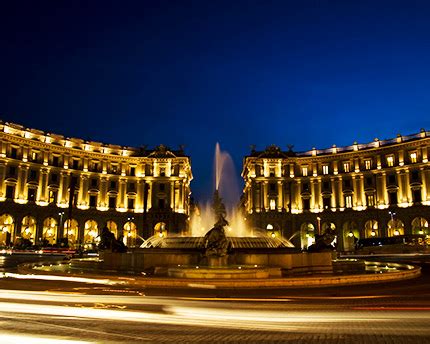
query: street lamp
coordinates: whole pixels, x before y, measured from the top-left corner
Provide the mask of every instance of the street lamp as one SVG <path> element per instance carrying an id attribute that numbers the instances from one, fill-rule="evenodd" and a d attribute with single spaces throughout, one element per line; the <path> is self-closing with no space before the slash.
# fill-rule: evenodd
<path id="1" fill-rule="evenodd" d="M 395 225 L 394 216 L 397 214 L 394 212 L 390 211 L 388 212 L 391 218 L 391 225 L 394 230 L 393 234 L 395 235 L 393 236 L 398 236 L 400 233 L 398 229 L 397 229 Z"/>
<path id="2" fill-rule="evenodd" d="M 64 214 L 64 212 L 59 212 L 58 215 L 60 216 L 59 225 L 59 232 L 62 233 L 62 221 Z M 66 237 L 68 240 L 68 227 L 67 229 Z"/>

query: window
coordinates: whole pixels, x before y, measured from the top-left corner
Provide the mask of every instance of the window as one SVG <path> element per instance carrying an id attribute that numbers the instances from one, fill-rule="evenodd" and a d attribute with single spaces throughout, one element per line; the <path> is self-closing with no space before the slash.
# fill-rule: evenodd
<path id="1" fill-rule="evenodd" d="M 413 195 L 413 202 L 416 203 L 420 203 L 422 201 L 421 190 L 413 190 L 412 197 Z"/>
<path id="2" fill-rule="evenodd" d="M 348 162 L 344 162 L 343 164 L 343 168 L 345 173 L 349 173 L 350 171 L 350 163 Z"/>
<path id="3" fill-rule="evenodd" d="M 136 168 L 134 167 L 130 167 L 130 176 L 135 176 L 135 174 Z"/>
<path id="4" fill-rule="evenodd" d="M 418 170 L 415 170 L 411 171 L 411 176 L 410 174 L 412 182 L 419 182 L 420 178 L 419 177 L 419 172 Z"/>
<path id="5" fill-rule="evenodd" d="M 366 170 L 370 170 L 372 167 L 372 160 L 370 159 L 366 159 L 365 162 L 365 168 Z"/>
<path id="6" fill-rule="evenodd" d="M 51 176 L 51 180 L 53 183 L 57 183 L 58 181 L 58 175 L 56 174 L 52 174 Z"/>
<path id="7" fill-rule="evenodd" d="M 10 166 L 9 169 L 9 174 L 8 172 L 9 177 L 15 177 L 16 175 L 16 167 L 14 166 Z"/>
<path id="8" fill-rule="evenodd" d="M 388 183 L 392 185 L 396 184 L 396 176 L 394 175 L 389 175 L 388 178 Z"/>
<path id="9" fill-rule="evenodd" d="M 329 197 L 324 197 L 323 200 L 323 208 L 325 209 L 329 209 L 331 206 L 331 198 Z"/>
<path id="10" fill-rule="evenodd" d="M 165 189 L 165 184 L 161 183 L 160 185 L 159 183 L 159 191 L 164 191 Z"/>
<path id="11" fill-rule="evenodd" d="M 270 192 L 276 192 L 276 185 L 275 183 L 271 183 L 270 182 L 269 187 Z"/>
<path id="12" fill-rule="evenodd" d="M 129 183 L 128 186 L 128 191 L 131 192 L 135 192 L 135 183 Z"/>
<path id="13" fill-rule="evenodd" d="M 307 175 L 308 177 L 308 168 L 309 167 L 306 166 L 302 167 L 302 176 L 306 177 Z"/>
<path id="14" fill-rule="evenodd" d="M 91 187 L 93 188 L 97 188 L 98 180 L 94 178 L 92 178 L 91 181 Z"/>
<path id="15" fill-rule="evenodd" d="M 387 166 L 389 167 L 393 167 L 394 165 L 394 156 L 392 155 L 388 156 L 387 157 Z"/>
<path id="16" fill-rule="evenodd" d="M 310 210 L 310 199 L 303 199 L 303 210 L 308 211 L 306 210 Z"/>
<path id="17" fill-rule="evenodd" d="M 36 200 L 36 189 L 32 188 L 30 188 L 29 187 L 28 192 L 27 198 L 29 202 L 35 202 Z"/>
<path id="18" fill-rule="evenodd" d="M 366 177 L 366 186 L 368 186 L 368 187 L 373 185 L 373 178 L 371 177 Z"/>
<path id="19" fill-rule="evenodd" d="M 128 198 L 128 202 L 127 200 L 128 205 L 128 209 L 130 210 L 134 210 L 134 200 L 135 202 L 134 198 Z"/>
<path id="20" fill-rule="evenodd" d="M 117 174 L 118 172 L 118 165 L 111 165 L 111 170 L 113 174 Z"/>
<path id="21" fill-rule="evenodd" d="M 309 184 L 307 183 L 303 183 L 303 192 L 309 192 Z"/>
<path id="22" fill-rule="evenodd" d="M 345 198 L 345 207 L 348 208 L 352 208 L 352 196 L 350 195 L 346 195 Z"/>
<path id="23" fill-rule="evenodd" d="M 165 168 L 160 168 L 160 176 L 164 177 L 165 175 Z"/>
<path id="24" fill-rule="evenodd" d="M 323 174 L 326 175 L 329 173 L 329 167 L 328 165 L 324 165 L 322 166 Z"/>
<path id="25" fill-rule="evenodd" d="M 164 209 L 165 204 L 165 200 L 163 199 L 159 199 L 158 202 L 158 208 L 160 209 Z"/>
<path id="26" fill-rule="evenodd" d="M 275 177 L 275 173 L 274 168 L 270 168 L 269 172 L 269 176 L 271 177 Z"/>
<path id="27" fill-rule="evenodd" d="M 110 181 L 110 189 L 111 189 L 115 190 L 116 188 L 116 182 L 114 181 Z"/>
<path id="28" fill-rule="evenodd" d="M 52 159 L 52 165 L 54 166 L 58 166 L 59 164 L 59 156 L 53 156 Z"/>
<path id="29" fill-rule="evenodd" d="M 116 197 L 114 196 L 109 196 L 109 208 L 112 209 L 116 208 Z"/>
<path id="30" fill-rule="evenodd" d="M 351 188 L 351 181 L 350 179 L 346 179 L 345 181 L 344 179 L 344 187 L 348 189 Z"/>
<path id="31" fill-rule="evenodd" d="M 31 181 L 35 181 L 37 177 L 37 171 L 35 170 L 30 170 L 29 177 L 29 178 Z"/>
<path id="32" fill-rule="evenodd" d="M 375 206 L 374 195 L 372 194 L 367 194 L 366 197 L 366 205 L 369 207 L 373 207 Z"/>
<path id="33" fill-rule="evenodd" d="M 417 154 L 416 152 L 412 152 L 411 154 L 410 152 L 410 159 L 411 163 L 416 163 L 417 161 Z"/>
<path id="34" fill-rule="evenodd" d="M 271 199 L 269 204 L 270 208 L 270 210 L 275 210 L 276 208 L 276 203 L 275 199 Z"/>
<path id="35" fill-rule="evenodd" d="M 49 192 L 49 203 L 51 204 L 55 204 L 57 201 L 57 191 L 51 190 Z"/>
<path id="36" fill-rule="evenodd" d="M 324 181 L 323 184 L 323 190 L 325 191 L 329 191 L 330 189 L 330 182 L 328 181 Z"/>
<path id="37" fill-rule="evenodd" d="M 16 159 L 17 157 L 18 152 L 17 148 L 13 147 L 11 149 L 11 158 Z"/>
<path id="38" fill-rule="evenodd" d="M 15 188 L 15 187 L 11 185 L 7 185 L 6 188 L 6 198 L 8 199 L 12 199 L 14 198 Z"/>
<path id="39" fill-rule="evenodd" d="M 32 151 L 31 156 L 31 160 L 33 161 L 37 161 L 38 159 L 38 152 L 34 151 Z"/>
<path id="40" fill-rule="evenodd" d="M 389 195 L 389 204 L 392 205 L 396 205 L 397 203 L 397 192 L 390 192 Z"/>
<path id="41" fill-rule="evenodd" d="M 96 172 L 99 170 L 99 163 L 97 162 L 93 162 L 93 171 Z"/>
<path id="42" fill-rule="evenodd" d="M 97 195 L 90 195 L 89 200 L 89 206 L 92 207 L 96 207 L 97 205 Z"/>
<path id="43" fill-rule="evenodd" d="M 73 159 L 72 166 L 72 168 L 76 170 L 79 169 L 79 160 L 77 159 Z"/>

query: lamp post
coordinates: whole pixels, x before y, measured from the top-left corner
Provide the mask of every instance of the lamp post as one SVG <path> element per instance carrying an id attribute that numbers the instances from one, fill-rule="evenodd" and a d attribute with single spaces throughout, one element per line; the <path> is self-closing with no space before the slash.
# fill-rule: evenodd
<path id="1" fill-rule="evenodd" d="M 318 235 L 321 235 L 321 217 L 318 216 L 317 219 L 317 225 Z"/>
<path id="2" fill-rule="evenodd" d="M 59 232 L 61 235 L 61 237 L 63 233 L 62 232 L 62 222 L 64 214 L 64 212 L 59 212 L 58 215 L 60 216 L 59 223 Z M 68 230 L 67 228 L 66 238 L 68 239 Z"/>
<path id="3" fill-rule="evenodd" d="M 400 234 L 396 226 L 395 225 L 394 216 L 395 218 L 396 213 L 391 211 L 388 212 L 391 218 L 391 223 L 394 230 L 393 234 L 396 236 Z"/>

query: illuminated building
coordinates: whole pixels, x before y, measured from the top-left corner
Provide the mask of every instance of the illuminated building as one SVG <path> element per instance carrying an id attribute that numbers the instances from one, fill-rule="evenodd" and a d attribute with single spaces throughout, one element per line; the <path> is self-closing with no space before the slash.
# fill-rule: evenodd
<path id="1" fill-rule="evenodd" d="M 248 225 L 255 228 L 266 230 L 268 235 L 282 235 L 305 248 L 313 242 L 316 233 L 323 233 L 329 229 L 336 231 L 338 250 L 352 250 L 358 238 L 385 237 L 407 234 L 430 234 L 428 224 L 430 220 L 430 165 L 428 161 L 430 150 L 430 133 L 423 130 L 418 134 L 407 136 L 398 135 L 396 139 L 384 140 L 376 139 L 368 144 L 355 144 L 345 147 L 337 147 L 321 150 L 315 149 L 305 152 L 282 151 L 278 146 L 270 146 L 264 151 L 252 151 L 250 155 L 245 157 L 242 174 L 245 184 L 242 204 Z"/>
<path id="2" fill-rule="evenodd" d="M 86 141 L 26 128 L 16 124 L 0 122 L 0 246 L 9 242 L 14 243 L 20 238 L 28 239 L 33 243 L 47 242 L 53 244 L 67 237 L 72 245 L 86 244 L 95 242 L 102 228 L 107 225 L 117 238 L 122 235 L 126 244 L 131 247 L 138 243 L 138 237 L 147 238 L 153 235 L 167 235 L 167 233 L 185 233 L 188 227 L 190 182 L 192 178 L 190 160 L 181 150 L 173 151 L 162 145 L 153 150 L 142 148 L 132 148 Z M 72 210 L 70 219 L 69 206 Z"/>

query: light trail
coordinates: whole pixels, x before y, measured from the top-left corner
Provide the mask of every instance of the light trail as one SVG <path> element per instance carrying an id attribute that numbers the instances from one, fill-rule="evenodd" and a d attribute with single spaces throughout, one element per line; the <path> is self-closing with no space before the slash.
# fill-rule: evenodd
<path id="1" fill-rule="evenodd" d="M 95 342 L 82 341 L 62 339 L 51 337 L 45 337 L 28 335 L 8 334 L 2 333 L 4 334 L 0 334 L 0 342 L 3 344 L 15 344 L 19 343 L 34 344 L 82 344 L 93 343 Z"/>
<path id="2" fill-rule="evenodd" d="M 41 280 L 54 281 L 58 281 L 75 282 L 80 283 L 99 284 L 108 285 L 125 284 L 126 282 L 119 281 L 114 281 L 107 279 L 103 279 L 87 278 L 67 276 L 53 275 L 41 275 L 21 274 L 5 272 L 0 274 L 0 278 L 28 279 Z"/>

